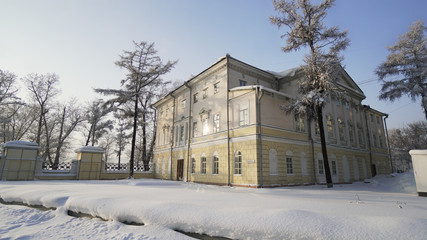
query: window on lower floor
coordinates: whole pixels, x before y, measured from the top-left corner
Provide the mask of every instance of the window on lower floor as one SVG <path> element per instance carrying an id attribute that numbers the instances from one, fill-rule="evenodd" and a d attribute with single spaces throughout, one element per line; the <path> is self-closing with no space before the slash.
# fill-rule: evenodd
<path id="1" fill-rule="evenodd" d="M 213 167 L 212 174 L 219 174 L 219 160 L 218 156 L 213 156 Z"/>
<path id="2" fill-rule="evenodd" d="M 234 159 L 234 174 L 238 175 L 242 174 L 242 156 L 241 152 L 237 152 Z"/>
<path id="3" fill-rule="evenodd" d="M 318 173 L 323 175 L 324 173 L 324 166 L 323 161 L 324 160 L 320 159 L 318 161 Z"/>
<path id="4" fill-rule="evenodd" d="M 200 173 L 202 174 L 206 174 L 206 162 L 207 164 L 206 158 L 207 157 L 203 156 L 201 158 L 201 168 Z"/>
<path id="5" fill-rule="evenodd" d="M 278 167 L 277 158 L 277 151 L 274 149 L 270 149 L 269 154 L 269 165 L 270 175 L 278 175 L 278 170 L 277 165 Z"/>
<path id="6" fill-rule="evenodd" d="M 293 163 L 292 156 L 287 156 L 286 158 L 287 174 L 292 174 L 294 173 L 293 168 Z"/>
<path id="7" fill-rule="evenodd" d="M 191 160 L 191 173 L 195 173 L 196 167 L 196 159 L 193 157 Z"/>
<path id="8" fill-rule="evenodd" d="M 337 165 L 336 160 L 332 160 L 332 165 L 331 163 L 332 167 L 331 165 L 332 169 L 332 173 L 333 175 L 337 175 Z"/>

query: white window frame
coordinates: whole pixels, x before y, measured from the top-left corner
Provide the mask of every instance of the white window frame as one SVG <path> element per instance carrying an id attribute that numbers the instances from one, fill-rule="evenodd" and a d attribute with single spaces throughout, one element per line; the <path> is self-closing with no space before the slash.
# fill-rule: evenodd
<path id="1" fill-rule="evenodd" d="M 234 158 L 234 172 L 233 170 L 234 175 L 241 175 L 242 173 L 242 155 L 240 151 L 237 151 Z"/>
<path id="2" fill-rule="evenodd" d="M 239 105 L 239 126 L 247 126 L 249 123 L 249 104 L 243 104 Z"/>

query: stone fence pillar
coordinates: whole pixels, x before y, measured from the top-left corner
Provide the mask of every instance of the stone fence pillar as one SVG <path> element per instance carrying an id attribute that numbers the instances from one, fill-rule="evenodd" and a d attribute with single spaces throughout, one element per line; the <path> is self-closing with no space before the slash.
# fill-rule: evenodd
<path id="1" fill-rule="evenodd" d="M 34 180 L 34 175 L 39 146 L 35 143 L 23 141 L 11 141 L 6 143 L 2 144 L 1 148 L 0 173 L 0 180 Z"/>
<path id="2" fill-rule="evenodd" d="M 427 150 L 413 150 L 409 151 L 410 156 L 411 154 L 413 168 L 417 191 L 419 196 L 423 196 L 427 197 Z"/>
<path id="3" fill-rule="evenodd" d="M 79 164 L 77 175 L 77 180 L 99 180 L 100 178 L 102 161 L 102 157 L 104 153 L 104 149 L 98 147 L 86 146 L 76 150 L 77 156 L 77 160 Z"/>

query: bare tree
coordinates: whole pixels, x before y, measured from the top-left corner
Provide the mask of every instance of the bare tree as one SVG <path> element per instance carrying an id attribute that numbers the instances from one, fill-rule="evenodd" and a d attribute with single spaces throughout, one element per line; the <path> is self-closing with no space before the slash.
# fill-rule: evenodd
<path id="1" fill-rule="evenodd" d="M 382 88 L 378 99 L 393 101 L 400 98 L 403 95 L 407 95 L 411 97 L 414 102 L 416 98 L 421 97 L 421 105 L 427 120 L 427 36 L 423 35 L 427 29 L 421 20 L 414 22 L 409 31 L 403 35 L 399 37 L 399 41 L 394 45 L 387 48 L 391 53 L 387 56 L 387 60 L 380 65 L 376 70 L 376 73 L 382 83 Z M 390 77 L 395 77 L 395 79 L 387 79 Z"/>
<path id="2" fill-rule="evenodd" d="M 394 170 L 401 171 L 408 171 L 411 167 L 411 158 L 408 152 L 413 149 L 427 149 L 427 122 L 423 121 L 411 123 L 406 126 L 402 128 L 394 129 L 389 130 L 389 136 L 390 146 L 392 157 Z"/>
<path id="3" fill-rule="evenodd" d="M 3 142 L 18 140 L 21 140 L 24 136 L 28 135 L 29 131 L 34 124 L 37 118 L 37 115 L 32 107 L 30 106 L 19 103 L 10 104 L 2 107 L 3 108 L 2 115 L 2 126 Z"/>
<path id="4" fill-rule="evenodd" d="M 75 129 L 84 119 L 79 108 L 74 106 L 70 104 L 69 106 L 62 106 L 62 112 L 60 117 L 59 128 L 56 145 L 55 158 L 53 164 L 53 168 L 56 168 L 58 166 L 61 154 L 61 151 L 63 147 L 66 140 Z"/>
<path id="5" fill-rule="evenodd" d="M 316 119 L 319 127 L 326 179 L 328 187 L 333 187 L 327 152 L 323 121 L 323 108 L 325 104 L 325 100 L 330 92 L 337 92 L 336 82 L 338 70 L 343 57 L 339 55 L 349 44 L 346 31 L 342 32 L 336 27 L 329 28 L 324 25 L 324 19 L 329 8 L 333 6 L 334 0 L 325 0 L 318 5 L 312 4 L 310 0 L 273 0 L 275 10 L 279 12 L 281 16 L 277 17 L 270 17 L 271 22 L 279 27 L 286 26 L 290 30 L 282 36 L 286 41 L 287 45 L 281 49 L 285 52 L 297 51 L 303 48 L 308 47 L 310 51 L 306 56 L 304 60 L 306 65 L 302 66 L 306 78 L 299 83 L 299 94 L 296 99 L 291 105 L 286 107 L 286 111 L 299 115 L 306 116 L 309 121 Z"/>
<path id="6" fill-rule="evenodd" d="M 120 60 L 116 62 L 116 65 L 127 70 L 128 72 L 125 79 L 124 78 L 121 82 L 122 89 L 95 89 L 96 92 L 106 95 L 114 96 L 115 97 L 107 101 L 107 104 L 115 105 L 113 104 L 121 105 L 125 103 L 131 102 L 133 106 L 132 116 L 133 120 L 133 128 L 130 161 L 130 173 L 129 178 L 133 178 L 135 154 L 136 136 L 138 126 L 138 122 L 140 98 L 143 95 L 148 93 L 145 90 L 148 85 L 162 81 L 161 76 L 169 72 L 173 68 L 177 61 L 163 63 L 159 56 L 157 56 L 157 50 L 154 49 L 154 43 L 141 42 L 139 43 L 134 42 L 135 47 L 135 51 L 124 51 L 124 54 L 120 56 Z"/>
<path id="7" fill-rule="evenodd" d="M 46 125 L 45 116 L 49 109 L 49 105 L 53 99 L 59 92 L 57 85 L 59 82 L 59 77 L 55 74 L 44 74 L 46 75 L 38 74 L 29 74 L 24 80 L 26 84 L 27 88 L 32 99 L 39 107 L 39 115 L 38 113 L 39 118 L 37 131 L 36 138 L 36 143 L 40 145 L 40 140 L 42 133 L 42 129 L 43 125 Z"/>
<path id="8" fill-rule="evenodd" d="M 17 90 L 17 88 L 15 87 L 17 76 L 13 73 L 6 71 L 4 71 L 0 69 L 0 106 L 5 105 L 11 104 L 19 102 L 20 99 L 16 96 Z"/>

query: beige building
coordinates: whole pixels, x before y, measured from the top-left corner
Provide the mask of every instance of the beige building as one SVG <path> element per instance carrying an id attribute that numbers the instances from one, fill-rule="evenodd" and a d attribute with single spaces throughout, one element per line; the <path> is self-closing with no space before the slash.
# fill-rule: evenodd
<path id="1" fill-rule="evenodd" d="M 281 108 L 297 95 L 298 80 L 304 77 L 303 69 L 295 68 L 279 73 L 268 72 L 245 63 L 227 55 L 202 72 L 185 83 L 154 104 L 158 112 L 157 125 L 157 139 L 153 162 L 155 178 L 224 185 L 262 187 L 325 183 L 325 178 L 318 129 L 314 123 L 284 112 Z M 391 168 L 385 134 L 384 119 L 387 115 L 362 104 L 362 100 L 366 98 L 362 91 L 342 68 L 338 85 L 345 91 L 345 97 L 338 99 L 330 97 L 324 110 L 324 124 L 327 141 L 328 153 L 333 181 L 337 183 L 346 183 L 371 178 L 373 175 L 391 173 Z"/>

